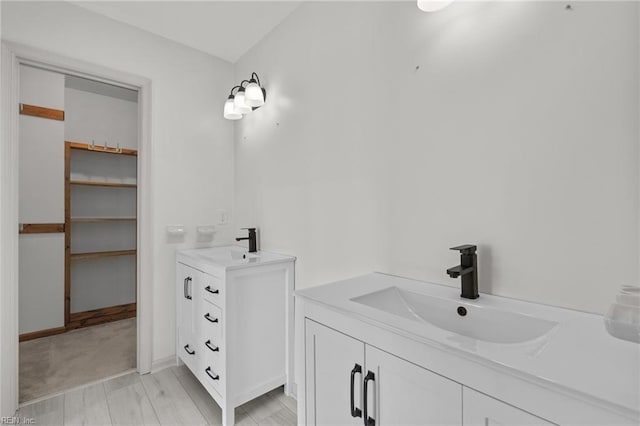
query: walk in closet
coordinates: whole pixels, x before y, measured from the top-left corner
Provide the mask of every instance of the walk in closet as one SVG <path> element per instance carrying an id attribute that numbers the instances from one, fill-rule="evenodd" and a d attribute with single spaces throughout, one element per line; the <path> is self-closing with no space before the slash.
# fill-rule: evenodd
<path id="1" fill-rule="evenodd" d="M 76 142 L 65 142 L 65 202 L 66 244 L 65 311 L 67 328 L 75 328 L 135 316 L 136 308 L 136 188 L 136 150 L 108 147 Z"/>
<path id="2" fill-rule="evenodd" d="M 21 270 L 20 326 L 22 341 L 72 329 L 136 316 L 137 164 L 137 92 L 108 84 L 26 66 L 21 67 L 21 94 L 25 101 L 21 103 L 20 186 L 21 248 L 20 258 Z"/>
<path id="3" fill-rule="evenodd" d="M 97 353 L 107 353 L 106 349 L 98 348 L 99 342 L 108 340 L 127 353 L 112 353 L 109 358 L 118 359 L 118 366 L 102 368 L 112 374 L 135 367 L 135 320 L 116 325 L 115 321 L 136 317 L 137 233 L 138 92 L 131 89 L 30 66 L 22 65 L 20 69 L 19 146 L 19 215 L 20 223 L 19 254 L 19 327 L 21 346 L 21 399 L 24 385 L 26 397 L 38 397 L 38 392 L 31 389 L 39 383 L 55 382 L 64 388 L 65 376 L 48 380 L 46 371 L 34 371 L 47 367 L 50 374 L 83 358 L 76 347 L 73 353 L 49 353 L 56 348 L 72 347 L 76 344 L 47 344 L 40 348 L 34 339 L 56 339 L 74 330 L 113 323 L 96 341 L 95 354 L 87 353 L 75 370 L 89 372 L 96 370 L 90 363 Z M 93 337 L 100 333 L 98 326 L 93 332 Z M 30 361 L 23 369 L 23 358 Z M 87 376 L 85 381 L 100 378 Z M 52 369 L 55 362 L 62 364 Z"/>

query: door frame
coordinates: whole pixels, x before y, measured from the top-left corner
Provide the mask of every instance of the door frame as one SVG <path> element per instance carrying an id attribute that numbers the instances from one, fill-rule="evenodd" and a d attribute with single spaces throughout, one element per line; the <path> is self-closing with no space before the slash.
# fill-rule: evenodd
<path id="1" fill-rule="evenodd" d="M 152 230 L 153 218 L 151 201 L 152 177 L 151 159 L 152 155 L 151 128 L 151 79 L 70 58 L 8 41 L 2 41 L 0 63 L 1 78 L 0 85 L 2 96 L 0 100 L 0 308 L 0 391 L 0 416 L 13 416 L 18 407 L 19 352 L 18 303 L 18 191 L 19 65 L 25 64 L 138 90 L 138 184 L 137 207 L 138 211 L 137 248 L 137 370 L 140 374 L 150 373 L 152 365 L 152 294 L 153 272 L 152 266 L 153 240 Z"/>

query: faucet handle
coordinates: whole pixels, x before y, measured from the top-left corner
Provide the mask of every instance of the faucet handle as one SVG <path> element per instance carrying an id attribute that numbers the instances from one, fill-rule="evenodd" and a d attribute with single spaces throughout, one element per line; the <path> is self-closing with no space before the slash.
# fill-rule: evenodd
<path id="1" fill-rule="evenodd" d="M 239 228 L 243 230 L 254 231 L 256 230 L 255 226 L 254 228 Z"/>
<path id="2" fill-rule="evenodd" d="M 462 254 L 470 255 L 475 253 L 477 249 L 476 245 L 465 244 L 467 245 L 462 245 L 451 248 L 449 249 L 452 250 L 458 251 Z"/>

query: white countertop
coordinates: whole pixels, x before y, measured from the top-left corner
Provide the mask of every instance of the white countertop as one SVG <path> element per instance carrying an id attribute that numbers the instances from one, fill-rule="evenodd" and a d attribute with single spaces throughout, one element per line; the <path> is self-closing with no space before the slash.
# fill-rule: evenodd
<path id="1" fill-rule="evenodd" d="M 176 252 L 177 260 L 181 262 L 186 263 L 203 271 L 213 273 L 210 269 L 221 270 L 234 270 L 267 265 L 279 263 L 295 261 L 296 257 L 263 251 L 258 251 L 250 254 L 246 248 L 239 246 L 219 246 L 215 247 L 181 250 Z"/>
<path id="2" fill-rule="evenodd" d="M 296 295 L 328 306 L 358 317 L 367 322 L 425 343 L 449 348 L 477 358 L 509 373 L 517 372 L 534 381 L 571 390 L 632 411 L 636 416 L 640 416 L 640 345 L 615 338 L 608 334 L 604 326 L 603 316 L 484 294 L 475 300 L 461 299 L 457 288 L 435 284 L 378 273 L 373 273 L 358 277 L 298 291 Z M 418 293 L 455 300 L 474 305 L 506 310 L 558 322 L 557 326 L 546 335 L 531 341 L 520 343 L 493 343 L 474 339 L 442 329 L 425 322 L 419 322 L 398 316 L 355 302 L 350 299 L 393 286 Z"/>

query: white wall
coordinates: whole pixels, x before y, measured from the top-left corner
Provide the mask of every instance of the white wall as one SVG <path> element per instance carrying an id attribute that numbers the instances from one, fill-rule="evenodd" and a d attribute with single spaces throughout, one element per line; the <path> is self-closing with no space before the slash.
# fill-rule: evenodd
<path id="1" fill-rule="evenodd" d="M 19 238 L 19 333 L 21 334 L 64 327 L 64 277 L 65 253 L 64 249 L 65 239 L 64 234 L 58 233 L 48 234 L 22 234 Z"/>
<path id="2" fill-rule="evenodd" d="M 29 224 L 48 223 L 64 223 L 65 210 L 64 201 L 64 122 L 25 115 L 19 115 L 19 163 L 18 167 L 19 223 Z M 19 334 L 64 327 L 64 304 L 65 272 L 64 268 L 65 238 L 64 233 L 46 234 L 19 234 Z M 64 75 L 27 66 L 20 66 L 19 75 L 20 80 L 19 99 L 21 103 L 63 110 L 65 104 Z"/>
<path id="3" fill-rule="evenodd" d="M 92 143 L 103 146 L 106 142 L 108 146 L 114 147 L 118 144 L 122 148 L 138 149 L 138 103 L 66 87 L 65 92 L 65 140 Z"/>
<path id="4" fill-rule="evenodd" d="M 460 283 L 447 277 L 445 269 L 458 263 L 459 255 L 448 248 L 464 243 L 479 244 L 480 291 L 601 313 L 613 301 L 618 285 L 638 283 L 638 7 L 636 3 L 574 3 L 574 11 L 565 11 L 563 2 L 459 2 L 436 14 L 421 13 L 413 2 L 307 2 L 236 63 L 237 82 L 256 70 L 267 89 L 267 105 L 236 124 L 235 213 L 238 225 L 258 225 L 261 229 L 262 248 L 297 255 L 297 288 L 301 288 L 375 270 L 456 286 Z"/>
<path id="5" fill-rule="evenodd" d="M 210 224 L 217 209 L 231 209 L 232 197 L 232 125 L 222 118 L 222 104 L 232 81 L 232 68 L 230 64 L 199 52 L 63 2 L 6 2 L 2 1 L 2 38 L 80 60 L 149 78 L 152 82 L 151 104 L 152 136 L 152 198 L 154 238 L 153 255 L 154 264 L 153 305 L 153 360 L 161 360 L 174 354 L 175 317 L 174 312 L 174 245 L 165 244 L 165 224 L 182 223 L 191 231 L 183 246 L 194 246 L 195 226 L 199 224 Z M 229 239 L 228 230 L 220 228 L 214 243 L 226 243 Z"/>

